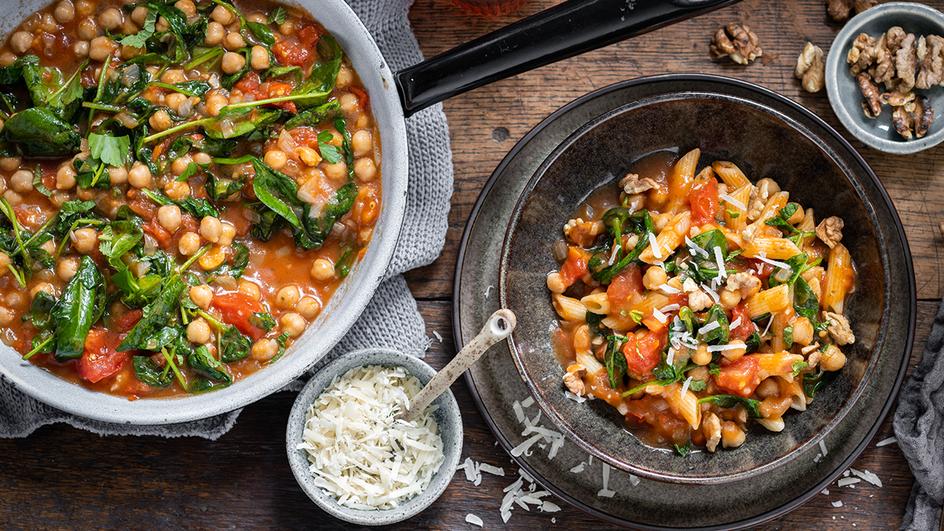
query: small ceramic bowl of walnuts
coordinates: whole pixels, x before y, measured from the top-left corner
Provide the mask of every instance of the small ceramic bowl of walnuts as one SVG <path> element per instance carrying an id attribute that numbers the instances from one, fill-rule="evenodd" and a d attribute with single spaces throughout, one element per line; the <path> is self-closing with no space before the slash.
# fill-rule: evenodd
<path id="1" fill-rule="evenodd" d="M 832 108 L 847 130 L 865 144 L 880 151 L 897 154 L 915 153 L 932 147 L 944 141 L 944 48 L 944 14 L 928 6 L 916 3 L 895 2 L 878 5 L 853 17 L 838 34 L 829 51 L 825 67 L 825 84 Z"/>

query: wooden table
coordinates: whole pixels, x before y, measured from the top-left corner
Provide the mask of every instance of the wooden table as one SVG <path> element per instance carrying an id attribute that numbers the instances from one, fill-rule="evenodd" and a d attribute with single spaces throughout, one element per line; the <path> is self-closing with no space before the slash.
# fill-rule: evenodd
<path id="1" fill-rule="evenodd" d="M 217 441 L 139 437 L 100 437 L 64 426 L 45 427 L 26 439 L 0 441 L 0 520 L 6 528 L 69 527 L 221 527 L 334 528 L 340 524 L 316 509 L 297 488 L 286 462 L 282 434 L 293 395 L 281 392 L 246 408 L 234 430 Z M 780 2 L 753 0 L 487 87 L 445 103 L 451 132 L 456 181 L 445 249 L 437 262 L 408 276 L 431 336 L 438 331 L 444 342 L 434 341 L 426 360 L 439 369 L 454 355 L 451 330 L 452 280 L 459 240 L 471 208 L 487 176 L 515 142 L 551 111 L 583 94 L 619 80 L 667 72 L 706 72 L 734 76 L 755 82 L 792 97 L 842 131 L 823 94 L 803 94 L 792 75 L 795 58 L 807 38 L 826 49 L 840 26 L 827 22 L 823 0 Z M 854 142 L 885 184 L 899 210 L 910 241 L 918 281 L 919 313 L 916 343 L 911 366 L 918 360 L 944 286 L 939 250 L 938 222 L 944 219 L 942 147 L 911 156 L 886 156 Z M 873 443 L 853 466 L 878 473 L 885 485 L 881 490 L 861 482 L 854 489 L 831 486 L 829 495 L 819 495 L 798 510 L 768 525 L 767 529 L 820 527 L 825 528 L 890 529 L 899 526 L 913 479 L 897 445 L 875 448 Z M 470 528 L 463 520 L 470 511 L 481 517 L 490 529 L 501 525 L 498 509 L 503 489 L 513 478 L 487 477 L 475 488 L 459 473 L 439 502 L 401 528 Z M 416 35 L 428 57 L 516 19 L 483 20 L 462 15 L 445 0 L 418 0 L 411 13 Z M 750 24 L 762 41 L 765 61 L 746 67 L 712 63 L 706 48 L 711 34 L 720 24 L 737 20 Z M 453 386 L 465 420 L 465 455 L 513 470 L 476 409 L 464 383 Z M 556 517 L 556 526 L 600 529 L 604 523 L 566 506 Z M 551 515 L 516 510 L 508 527 L 546 528 L 552 525 Z M 550 0 L 532 0 L 519 16 L 555 3 Z M 876 441 L 891 435 L 890 421 L 886 421 Z M 830 505 L 835 499 L 844 502 L 840 509 Z M 944 0 L 930 3 L 944 9 Z"/>

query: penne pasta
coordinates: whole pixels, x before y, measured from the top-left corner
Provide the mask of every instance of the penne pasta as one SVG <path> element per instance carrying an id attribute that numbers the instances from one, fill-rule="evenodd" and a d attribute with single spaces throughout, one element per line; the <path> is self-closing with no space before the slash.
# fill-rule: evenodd
<path id="1" fill-rule="evenodd" d="M 722 198 L 722 204 L 724 208 L 724 219 L 727 226 L 733 233 L 738 234 L 747 226 L 747 210 L 750 200 L 751 191 L 753 187 L 748 183 L 727 194 L 732 201 Z"/>
<path id="2" fill-rule="evenodd" d="M 845 299 L 851 289 L 854 276 L 854 271 L 852 265 L 851 256 L 846 248 L 841 243 L 837 243 L 829 252 L 822 292 L 821 306 L 837 313 L 843 313 Z"/>
<path id="3" fill-rule="evenodd" d="M 691 215 L 690 211 L 685 211 L 675 215 L 665 228 L 655 237 L 656 247 L 655 251 L 651 245 L 644 250 L 640 257 L 640 260 L 649 264 L 654 264 L 662 262 L 678 248 L 684 240 L 688 233 L 691 223 Z"/>
<path id="4" fill-rule="evenodd" d="M 732 190 L 739 189 L 751 184 L 743 172 L 733 162 L 725 161 L 716 161 L 711 165 L 715 172 L 726 185 Z M 748 187 L 748 197 L 750 191 Z M 743 204 L 746 205 L 745 201 Z"/>
<path id="5" fill-rule="evenodd" d="M 752 319 L 756 318 L 768 313 L 772 315 L 782 311 L 789 307 L 792 303 L 790 296 L 790 290 L 788 284 L 783 284 L 778 286 L 761 291 L 756 294 L 747 301 L 747 312 Z"/>
<path id="6" fill-rule="evenodd" d="M 552 297 L 554 307 L 559 316 L 566 321 L 575 322 L 584 322 L 586 319 L 587 308 L 579 300 L 560 294 L 554 294 Z"/>
<path id="7" fill-rule="evenodd" d="M 666 210 L 673 213 L 677 212 L 687 205 L 688 199 L 688 195 L 691 190 L 694 181 L 695 173 L 700 156 L 700 149 L 696 148 L 683 155 L 675 164 L 670 173 L 668 178 L 669 194 L 668 202 L 666 206 Z"/>
<path id="8" fill-rule="evenodd" d="M 664 387 L 662 395 L 674 413 L 687 421 L 692 429 L 698 429 L 701 423 L 701 410 L 699 406 L 697 396 L 691 391 L 686 389 L 683 394 L 682 386 L 677 383 Z"/>
<path id="9" fill-rule="evenodd" d="M 794 378 L 790 380 L 783 378 L 777 378 L 780 389 L 780 396 L 788 396 L 792 398 L 791 408 L 800 411 L 805 411 L 807 407 L 807 398 L 803 388 L 801 378 Z"/>
<path id="10" fill-rule="evenodd" d="M 773 376 L 779 376 L 785 378 L 793 379 L 794 364 L 804 362 L 803 356 L 798 354 L 794 354 L 784 351 L 774 353 L 769 353 L 755 354 L 749 355 L 758 362 L 762 378 Z"/>
<path id="11" fill-rule="evenodd" d="M 791 240 L 784 238 L 766 238 L 758 237 L 744 242 L 743 248 L 743 256 L 751 258 L 762 257 L 775 260 L 786 260 L 801 253 L 800 248 Z"/>
<path id="12" fill-rule="evenodd" d="M 598 292 L 585 296 L 580 299 L 580 303 L 586 308 L 586 311 L 596 314 L 604 315 L 609 313 L 610 309 L 610 303 L 606 292 Z"/>

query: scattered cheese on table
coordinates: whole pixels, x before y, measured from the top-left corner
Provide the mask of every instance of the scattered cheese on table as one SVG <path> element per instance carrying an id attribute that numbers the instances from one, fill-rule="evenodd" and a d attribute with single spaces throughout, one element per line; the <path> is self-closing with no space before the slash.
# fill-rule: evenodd
<path id="1" fill-rule="evenodd" d="M 394 508 L 425 489 L 444 461 L 443 445 L 438 426 L 433 418 L 434 406 L 428 409 L 415 421 L 395 420 L 396 415 L 407 409 L 412 399 L 422 387 L 419 381 L 402 367 L 365 366 L 353 369 L 338 377 L 322 392 L 309 409 L 301 442 L 296 448 L 306 451 L 315 485 L 335 497 L 340 505 L 365 510 Z"/>
<path id="2" fill-rule="evenodd" d="M 483 520 L 475 514 L 470 513 L 466 515 L 465 520 L 468 523 L 476 526 L 480 528 L 484 526 Z"/>

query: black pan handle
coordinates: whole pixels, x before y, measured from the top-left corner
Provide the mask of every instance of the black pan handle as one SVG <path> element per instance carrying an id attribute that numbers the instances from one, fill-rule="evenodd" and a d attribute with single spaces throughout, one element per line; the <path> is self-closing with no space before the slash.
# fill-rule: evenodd
<path id="1" fill-rule="evenodd" d="M 734 3 L 739 0 L 570 0 L 524 19 L 399 72 L 395 76 L 405 116 L 448 98 L 501 79 L 604 46 Z"/>

